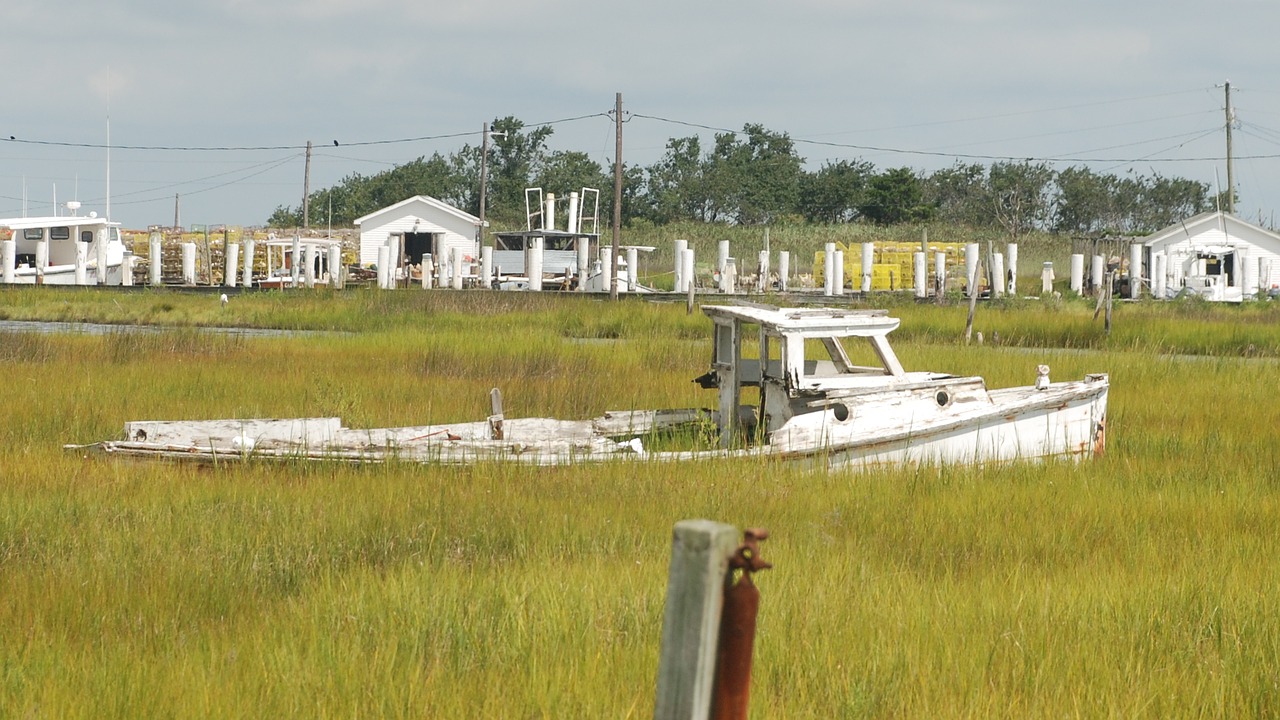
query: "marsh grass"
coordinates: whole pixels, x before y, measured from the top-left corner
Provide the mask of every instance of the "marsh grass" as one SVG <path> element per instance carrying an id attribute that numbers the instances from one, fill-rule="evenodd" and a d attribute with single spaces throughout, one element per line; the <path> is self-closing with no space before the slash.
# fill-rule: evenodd
<path id="1" fill-rule="evenodd" d="M 508 414 L 583 418 L 618 408 L 708 406 L 714 401 L 689 381 L 710 359 L 704 323 L 679 307 L 503 295 L 353 293 L 327 299 L 303 294 L 236 298 L 226 311 L 297 328 L 350 330 L 346 334 L 245 339 L 193 331 L 95 336 L 13 334 L 0 337 L 7 400 L 0 406 L 0 716 L 30 717 L 650 717 L 672 524 L 696 516 L 772 530 L 764 554 L 776 567 L 757 577 L 763 596 L 752 699 L 753 717 L 1267 717 L 1280 712 L 1280 621 L 1274 580 L 1280 572 L 1280 489 L 1273 349 L 1247 354 L 1241 344 L 1275 348 L 1270 308 L 1119 308 L 1112 338 L 1103 337 L 1085 304 L 1013 304 L 978 311 L 989 342 L 962 346 L 964 309 L 902 306 L 898 350 L 906 366 L 983 375 L 992 387 L 1030 383 L 1036 363 L 1050 363 L 1056 380 L 1109 371 L 1112 381 L 1107 456 L 1094 462 L 959 468 L 912 467 L 830 475 L 768 461 L 618 464 L 548 468 L 487 464 L 467 468 L 250 462 L 218 465 L 136 462 L 63 451 L 61 445 L 115 437 L 126 420 L 340 415 L 353 427 L 473 420 L 487 415 L 489 387 L 503 387 Z M 120 318 L 147 315 L 159 301 L 197 317 L 196 295 L 120 295 Z"/>

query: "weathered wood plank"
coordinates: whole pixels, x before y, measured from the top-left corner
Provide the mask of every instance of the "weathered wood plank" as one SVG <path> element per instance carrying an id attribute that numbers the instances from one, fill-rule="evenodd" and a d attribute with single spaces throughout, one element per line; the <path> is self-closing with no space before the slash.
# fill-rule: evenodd
<path id="1" fill-rule="evenodd" d="M 728 561 L 737 546 L 739 533 L 733 526 L 706 520 L 684 520 L 675 524 L 664 618 L 654 720 L 699 720 L 710 716 L 718 633 Z"/>

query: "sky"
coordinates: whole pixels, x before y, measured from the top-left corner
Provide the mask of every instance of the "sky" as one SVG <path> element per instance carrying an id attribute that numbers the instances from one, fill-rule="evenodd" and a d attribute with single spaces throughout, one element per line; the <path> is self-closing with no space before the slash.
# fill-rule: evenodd
<path id="1" fill-rule="evenodd" d="M 262 225 L 278 206 L 298 207 L 303 195 L 305 144 L 312 141 L 311 190 L 333 186 L 352 174 L 371 175 L 416 158 L 480 145 L 483 123 L 507 116 L 553 128 L 549 148 L 584 152 L 608 169 L 615 155 L 614 96 L 623 98 L 623 161 L 649 166 L 662 158 L 668 139 L 698 135 L 707 149 L 717 134 L 757 124 L 790 137 L 811 171 L 831 161 L 863 159 L 882 169 L 909 167 L 925 174 L 960 163 L 1026 159 L 1108 173 L 1185 177 L 1223 189 L 1227 184 L 1225 83 L 1230 81 L 1237 214 L 1272 227 L 1280 199 L 1280 57 L 1275 51 L 1280 4 L 1258 0 L 1127 2 L 1015 0 L 761 0 L 615 2 L 473 0 L 3 0 L 6 50 L 0 84 L 0 216 L 47 215 L 70 200 L 133 228 L 172 224 L 177 203 L 182 224 Z"/>

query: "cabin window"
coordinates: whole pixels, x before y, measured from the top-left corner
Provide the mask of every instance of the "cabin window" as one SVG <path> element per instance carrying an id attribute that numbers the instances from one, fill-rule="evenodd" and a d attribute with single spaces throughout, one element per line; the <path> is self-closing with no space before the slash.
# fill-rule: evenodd
<path id="1" fill-rule="evenodd" d="M 80 232 L 80 241 L 82 242 L 89 243 L 93 242 L 94 237 L 92 231 L 88 230 L 85 230 Z"/>
<path id="2" fill-rule="evenodd" d="M 840 338 L 828 337 L 819 339 L 822 350 L 808 355 L 824 361 L 817 367 L 814 374 L 821 376 L 856 374 L 861 375 L 884 375 L 886 371 L 884 364 L 876 354 L 869 342 L 841 342 Z"/>
<path id="3" fill-rule="evenodd" d="M 44 239 L 44 228 L 28 228 L 23 230 L 23 239 L 29 241 L 39 241 Z"/>
<path id="4" fill-rule="evenodd" d="M 714 361 L 719 364 L 728 365 L 735 363 L 733 326 L 716 323 L 714 327 L 715 346 L 714 351 Z"/>
<path id="5" fill-rule="evenodd" d="M 70 227 L 60 226 L 62 227 L 54 227 L 50 228 L 50 236 L 51 240 L 66 240 L 70 238 Z"/>

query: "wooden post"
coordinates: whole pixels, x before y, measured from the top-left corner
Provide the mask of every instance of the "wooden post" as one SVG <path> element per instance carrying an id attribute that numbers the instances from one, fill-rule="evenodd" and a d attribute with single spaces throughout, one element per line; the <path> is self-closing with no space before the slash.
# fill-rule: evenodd
<path id="1" fill-rule="evenodd" d="M 691 720 L 708 718 L 711 710 L 720 619 L 729 560 L 737 547 L 739 534 L 733 526 L 706 520 L 682 520 L 674 526 L 668 588 L 665 605 L 654 716 L 655 720 Z"/>
<path id="2" fill-rule="evenodd" d="M 487 420 L 489 427 L 490 440 L 504 440 L 504 434 L 503 423 L 504 419 L 502 398 L 501 391 L 497 388 L 493 388 L 490 392 L 491 413 Z"/>

